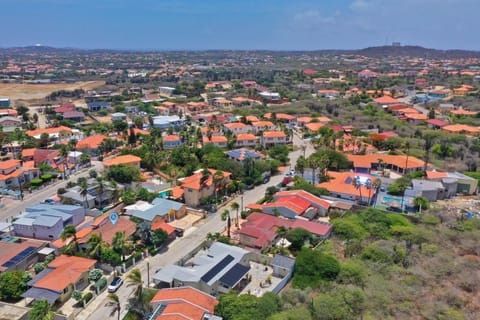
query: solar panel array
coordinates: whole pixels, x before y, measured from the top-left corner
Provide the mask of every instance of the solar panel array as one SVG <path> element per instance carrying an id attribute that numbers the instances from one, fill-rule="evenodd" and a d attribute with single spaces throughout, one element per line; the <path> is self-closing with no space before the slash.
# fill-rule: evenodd
<path id="1" fill-rule="evenodd" d="M 37 250 L 37 247 L 30 246 L 26 248 L 19 253 L 8 261 L 3 264 L 2 266 L 8 268 L 18 263 L 23 260 Z"/>
<path id="2" fill-rule="evenodd" d="M 245 266 L 241 264 L 237 263 L 221 278 L 220 277 L 220 282 L 224 283 L 230 287 L 232 287 L 245 276 L 246 273 L 250 270 L 250 266 Z"/>
<path id="3" fill-rule="evenodd" d="M 222 270 L 231 262 L 234 260 L 234 257 L 230 255 L 227 255 L 211 269 L 204 275 L 201 278 L 201 280 L 207 283 L 209 281 Z"/>

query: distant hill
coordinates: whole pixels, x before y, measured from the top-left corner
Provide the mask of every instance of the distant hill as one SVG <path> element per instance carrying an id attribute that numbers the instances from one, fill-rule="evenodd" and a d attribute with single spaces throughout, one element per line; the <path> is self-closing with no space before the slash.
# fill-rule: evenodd
<path id="1" fill-rule="evenodd" d="M 335 55 L 348 54 L 379 58 L 384 57 L 407 57 L 430 58 L 440 59 L 473 58 L 480 58 L 480 51 L 458 50 L 442 50 L 426 48 L 419 46 L 384 46 L 370 47 L 362 49 L 342 50 L 335 49 L 307 51 L 276 51 L 262 50 L 257 52 L 272 53 L 276 55 L 289 54 L 315 53 L 316 54 Z M 53 54 L 58 55 L 111 53 L 115 52 L 124 53 L 128 53 L 155 52 L 155 50 L 141 51 L 143 50 L 122 50 L 100 49 L 91 50 L 72 48 L 60 48 L 45 46 L 27 46 L 25 47 L 0 48 L 0 54 L 13 55 L 17 54 L 21 55 L 26 54 Z M 209 52 L 223 52 L 223 50 L 206 50 Z M 160 52 L 169 52 L 170 50 L 157 50 Z M 233 53 L 236 50 L 226 50 Z M 197 52 L 206 52 L 200 50 Z M 242 53 L 242 50 L 237 51 Z M 171 50 L 173 52 L 178 50 Z M 196 52 L 194 49 L 192 53 Z"/>
<path id="2" fill-rule="evenodd" d="M 459 58 L 480 57 L 480 51 L 456 50 L 444 50 L 430 49 L 419 46 L 380 46 L 378 47 L 370 47 L 363 49 L 354 51 L 355 53 L 369 57 L 385 57 L 389 56 L 408 57 L 431 58 L 435 58 L 439 59 L 444 58 L 452 59 Z"/>

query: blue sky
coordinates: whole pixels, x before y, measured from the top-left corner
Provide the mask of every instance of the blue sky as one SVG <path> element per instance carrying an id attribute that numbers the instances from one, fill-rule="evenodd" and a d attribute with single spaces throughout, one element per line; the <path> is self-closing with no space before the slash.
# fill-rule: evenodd
<path id="1" fill-rule="evenodd" d="M 394 41 L 433 48 L 446 49 L 454 48 L 480 50 L 480 0 L 237 0 L 14 0 L 0 0 L 1 23 L 0 32 L 0 47 L 19 46 L 38 44 L 61 47 L 131 49 L 260 49 L 286 50 L 353 49 L 381 45 Z"/>

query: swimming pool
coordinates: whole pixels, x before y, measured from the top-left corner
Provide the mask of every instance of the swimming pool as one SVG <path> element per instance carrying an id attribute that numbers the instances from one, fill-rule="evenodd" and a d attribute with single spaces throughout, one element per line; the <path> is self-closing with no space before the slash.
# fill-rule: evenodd
<path id="1" fill-rule="evenodd" d="M 169 191 L 171 190 L 167 190 L 160 192 L 157 196 L 157 197 L 162 198 L 167 198 L 169 194 Z"/>
<path id="2" fill-rule="evenodd" d="M 406 204 L 407 203 L 404 199 L 403 203 L 401 198 L 387 197 L 386 195 L 383 199 L 384 202 L 388 203 L 394 201 L 396 201 L 402 204 Z"/>

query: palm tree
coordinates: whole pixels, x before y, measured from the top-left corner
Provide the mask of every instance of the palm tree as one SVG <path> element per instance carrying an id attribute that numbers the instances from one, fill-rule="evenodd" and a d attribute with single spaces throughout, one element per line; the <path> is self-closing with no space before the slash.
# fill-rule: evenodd
<path id="1" fill-rule="evenodd" d="M 141 273 L 139 269 L 138 268 L 134 268 L 127 276 L 127 282 L 128 282 L 127 286 L 136 286 L 135 293 L 135 298 L 139 303 L 142 299 L 143 295 L 143 282 Z"/>
<path id="2" fill-rule="evenodd" d="M 357 176 L 353 178 L 352 183 L 356 190 L 359 190 L 360 198 L 359 203 L 361 203 L 363 198 L 362 195 L 362 185 L 360 180 L 358 176 Z"/>
<path id="3" fill-rule="evenodd" d="M 232 210 L 236 210 L 236 222 L 235 224 L 238 229 L 239 225 L 239 213 L 240 205 L 236 202 L 232 202 L 231 204 L 231 208 Z"/>
<path id="4" fill-rule="evenodd" d="M 75 226 L 71 225 L 67 225 L 62 232 L 60 236 L 60 238 L 64 241 L 65 241 L 70 238 L 72 238 L 72 242 L 67 246 L 67 251 L 69 251 L 72 249 L 73 254 L 74 253 L 79 251 L 78 239 L 77 239 Z M 71 246 L 72 245 L 73 245 L 73 249 Z"/>
<path id="5" fill-rule="evenodd" d="M 297 160 L 295 167 L 295 170 L 301 173 L 303 179 L 304 175 L 305 169 L 307 165 L 307 162 L 304 156 L 300 156 Z"/>
<path id="6" fill-rule="evenodd" d="M 112 293 L 111 292 L 108 296 L 109 301 L 104 305 L 107 307 L 112 307 L 112 312 L 111 310 L 110 317 L 112 317 L 116 312 L 117 314 L 117 319 L 120 320 L 121 305 L 120 304 L 119 298 L 116 294 Z"/>
<path id="7" fill-rule="evenodd" d="M 86 214 L 88 204 L 87 200 L 88 192 L 88 185 L 86 181 L 87 180 L 82 180 L 79 185 L 80 187 L 80 195 L 82 196 L 84 200 L 83 204 L 84 210 L 85 216 Z"/>
<path id="8" fill-rule="evenodd" d="M 222 171 L 221 170 L 217 170 L 214 174 L 213 176 L 213 180 L 215 197 L 215 201 L 217 204 L 218 193 L 217 188 L 219 183 L 224 179 L 224 175 Z"/>
<path id="9" fill-rule="evenodd" d="M 430 204 L 428 199 L 426 197 L 422 196 L 418 196 L 414 198 L 413 201 L 414 206 L 418 208 L 419 212 L 420 216 L 422 212 L 422 210 L 428 209 L 429 205 Z"/>
<path id="10" fill-rule="evenodd" d="M 101 234 L 93 233 L 87 241 L 87 243 L 90 247 L 88 252 L 89 256 L 96 259 L 100 261 L 102 256 L 102 253 L 107 249 L 109 245 L 104 240 L 103 242 L 102 236 Z"/>
<path id="11" fill-rule="evenodd" d="M 230 238 L 230 233 L 231 221 L 230 214 L 229 210 L 225 209 L 222 213 L 221 216 L 221 218 L 224 222 L 226 219 L 227 223 L 227 237 Z"/>
<path id="12" fill-rule="evenodd" d="M 112 246 L 114 250 L 122 256 L 122 261 L 125 261 L 125 255 L 129 252 L 130 246 L 130 242 L 126 236 L 124 230 L 123 232 L 117 231 L 114 236 L 112 240 Z"/>
<path id="13" fill-rule="evenodd" d="M 310 156 L 307 160 L 308 167 L 311 169 L 312 169 L 312 184 L 315 185 L 315 179 L 316 175 L 315 174 L 316 170 L 320 167 L 320 164 L 318 158 L 314 156 Z"/>
<path id="14" fill-rule="evenodd" d="M 36 301 L 31 309 L 28 314 L 28 319 L 31 320 L 53 320 L 54 318 L 54 314 L 52 310 L 51 312 L 51 307 L 47 300 L 44 297 L 44 299 Z"/>

